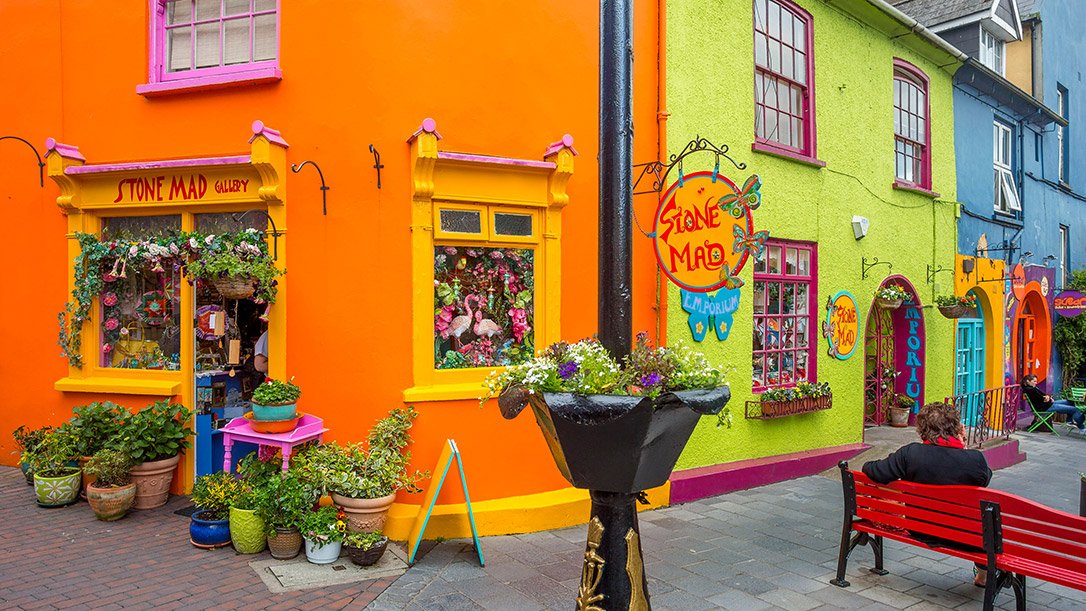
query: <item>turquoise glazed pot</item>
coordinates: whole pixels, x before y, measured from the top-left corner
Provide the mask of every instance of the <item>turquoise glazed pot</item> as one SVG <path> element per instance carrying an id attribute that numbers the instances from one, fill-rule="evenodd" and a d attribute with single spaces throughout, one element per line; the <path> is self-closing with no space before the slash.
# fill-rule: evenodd
<path id="1" fill-rule="evenodd" d="M 254 420 L 267 421 L 278 421 L 289 420 L 295 418 L 297 413 L 296 403 L 276 405 L 261 405 L 253 402 L 252 406 L 253 416 Z"/>
<path id="2" fill-rule="evenodd" d="M 44 477 L 34 474 L 34 486 L 38 505 L 44 507 L 62 507 L 73 503 L 77 500 L 81 486 L 81 471 L 77 468 L 72 468 L 69 474 L 59 477 Z"/>
<path id="3" fill-rule="evenodd" d="M 204 519 L 203 515 L 208 514 L 208 510 L 200 510 L 191 515 L 190 532 L 190 542 L 197 547 L 207 549 L 225 546 L 231 542 L 229 518 L 218 520 Z"/>

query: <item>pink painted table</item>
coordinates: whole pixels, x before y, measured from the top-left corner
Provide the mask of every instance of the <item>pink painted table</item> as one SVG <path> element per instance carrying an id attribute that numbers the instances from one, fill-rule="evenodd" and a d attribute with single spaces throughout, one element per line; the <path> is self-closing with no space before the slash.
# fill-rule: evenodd
<path id="1" fill-rule="evenodd" d="M 289 467 L 289 459 L 294 447 L 315 439 L 319 442 L 324 434 L 328 429 L 323 427 L 323 419 L 307 414 L 303 414 L 294 430 L 284 433 L 259 433 L 252 430 L 250 423 L 245 417 L 235 418 L 220 430 L 223 437 L 224 455 L 223 471 L 230 472 L 231 458 L 231 449 L 234 441 L 239 441 L 252 443 L 262 446 L 272 446 L 280 448 L 283 457 L 282 470 L 287 471 Z"/>

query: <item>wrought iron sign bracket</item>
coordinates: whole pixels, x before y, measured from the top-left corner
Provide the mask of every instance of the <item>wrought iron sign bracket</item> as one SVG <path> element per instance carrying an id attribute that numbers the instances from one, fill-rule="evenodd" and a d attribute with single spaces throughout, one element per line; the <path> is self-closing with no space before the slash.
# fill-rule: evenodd
<path id="1" fill-rule="evenodd" d="M 634 170 L 640 168 L 640 172 L 634 182 L 633 195 L 639 195 L 662 192 L 671 171 L 677 167 L 679 171 L 678 181 L 681 185 L 683 179 L 683 169 L 682 162 L 688 156 L 695 153 L 706 152 L 714 154 L 715 158 L 714 175 L 719 173 L 720 161 L 723 157 L 739 170 L 746 170 L 746 164 L 737 162 L 728 155 L 729 149 L 728 145 L 717 146 L 699 135 L 686 144 L 680 152 L 670 155 L 667 163 L 656 161 L 633 165 Z M 637 190 L 638 186 L 646 177 L 651 175 L 653 180 L 651 189 Z"/>
<path id="2" fill-rule="evenodd" d="M 880 261 L 877 256 L 872 259 L 872 263 L 868 263 L 866 257 L 862 257 L 862 267 L 861 280 L 865 279 L 868 275 L 870 268 L 880 265 L 888 265 L 888 274 L 892 269 L 892 262 Z"/>
<path id="3" fill-rule="evenodd" d="M 944 272 L 951 272 L 954 270 L 951 268 L 945 268 L 941 265 L 934 269 L 930 264 L 926 266 L 927 268 L 927 284 L 934 284 L 934 279 L 936 274 Z"/>
<path id="4" fill-rule="evenodd" d="M 322 206 L 323 214 L 327 216 L 327 192 L 330 188 L 325 183 L 322 171 L 316 163 L 310 160 L 306 160 L 299 164 L 291 164 L 291 170 L 295 173 L 300 172 L 306 165 L 310 164 L 317 170 L 321 183 L 320 189 L 322 192 Z"/>
<path id="5" fill-rule="evenodd" d="M 377 188 L 380 189 L 381 187 L 381 171 L 385 166 L 381 163 L 380 159 L 380 155 L 379 151 L 375 148 L 373 144 L 369 144 L 369 151 L 373 154 L 375 162 L 373 166 L 377 172 Z"/>
<path id="6" fill-rule="evenodd" d="M 29 141 L 17 136 L 0 136 L 0 141 L 8 139 L 16 140 L 24 143 L 33 151 L 36 157 L 39 168 L 39 186 L 43 188 L 44 186 L 44 171 L 46 164 L 37 150 Z"/>
<path id="7" fill-rule="evenodd" d="M 277 260 L 277 242 L 278 238 L 281 234 L 276 227 L 274 220 L 267 211 L 260 209 L 251 209 L 244 212 L 232 214 L 232 219 L 240 225 L 242 223 L 242 219 L 252 213 L 259 213 L 263 215 L 272 226 L 272 230 L 269 234 L 273 236 L 273 260 Z"/>

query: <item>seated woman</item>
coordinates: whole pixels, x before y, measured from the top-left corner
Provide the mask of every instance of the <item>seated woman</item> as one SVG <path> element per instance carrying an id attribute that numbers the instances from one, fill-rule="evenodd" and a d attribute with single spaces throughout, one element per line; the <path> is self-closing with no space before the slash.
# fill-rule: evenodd
<path id="1" fill-rule="evenodd" d="M 1021 384 L 1023 394 L 1030 402 L 1037 411 L 1053 412 L 1067 415 L 1069 423 L 1086 435 L 1086 413 L 1065 400 L 1053 401 L 1052 397 L 1037 388 L 1038 376 L 1029 374 L 1023 377 Z"/>
<path id="2" fill-rule="evenodd" d="M 957 408 L 943 403 L 929 403 L 921 408 L 916 419 L 917 432 L 923 443 L 911 443 L 902 447 L 884 459 L 865 463 L 862 468 L 863 473 L 876 483 L 885 484 L 897 480 L 936 485 L 966 485 L 987 487 L 992 474 L 981 451 L 964 449 L 964 427 L 961 423 Z M 920 533 L 913 533 L 914 537 L 934 546 L 962 548 L 962 546 Z M 974 584 L 982 588 L 986 582 L 986 573 L 984 565 L 976 563 Z"/>

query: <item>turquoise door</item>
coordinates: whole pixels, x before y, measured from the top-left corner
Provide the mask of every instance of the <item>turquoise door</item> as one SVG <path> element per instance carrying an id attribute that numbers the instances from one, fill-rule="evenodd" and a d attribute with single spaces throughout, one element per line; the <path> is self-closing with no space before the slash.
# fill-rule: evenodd
<path id="1" fill-rule="evenodd" d="M 961 318 L 957 322 L 956 374 L 955 395 L 961 395 L 984 390 L 985 336 L 985 326 L 982 318 Z"/>

